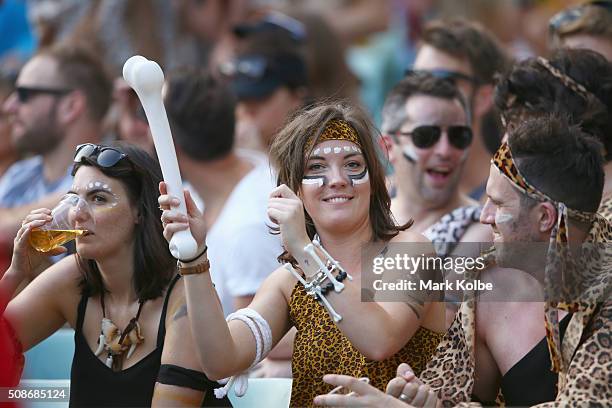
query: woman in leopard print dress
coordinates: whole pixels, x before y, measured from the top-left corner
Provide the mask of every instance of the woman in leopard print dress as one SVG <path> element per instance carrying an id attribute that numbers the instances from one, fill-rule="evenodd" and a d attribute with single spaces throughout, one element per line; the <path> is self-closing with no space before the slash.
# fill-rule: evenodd
<path id="1" fill-rule="evenodd" d="M 444 332 L 444 306 L 440 303 L 405 300 L 401 302 L 361 302 L 362 249 L 371 244 L 387 249 L 388 243 L 415 242 L 434 254 L 433 247 L 424 237 L 407 229 L 410 225 L 396 226 L 390 211 L 390 200 L 384 182 L 384 170 L 376 155 L 373 137 L 376 132 L 364 113 L 354 108 L 336 103 L 307 108 L 291 120 L 277 136 L 271 148 L 271 159 L 278 171 L 278 186 L 271 194 L 267 215 L 277 224 L 286 251 L 279 257 L 280 261 L 291 263 L 303 276 L 311 276 L 318 271 L 304 249 L 317 234 L 323 247 L 354 279 L 344 279 L 345 289 L 340 293 L 329 293 L 325 296 L 342 318 L 336 324 L 323 305 L 310 295 L 286 267 L 279 267 L 263 284 L 249 307 L 259 314 L 270 325 L 272 344 L 276 344 L 293 325 L 297 328 L 292 364 L 293 376 L 291 406 L 311 406 L 316 395 L 330 391 L 332 387 L 322 381 L 323 374 L 336 373 L 369 378 L 371 384 L 382 390 L 394 375 L 399 362 L 408 361 L 418 374 L 430 358 Z M 228 377 L 249 368 L 258 352 L 254 335 L 243 322 L 225 320 L 215 297 L 214 288 L 207 272 L 185 278 L 190 318 L 201 361 L 208 377 L 216 379 Z M 203 221 L 187 195 L 190 227 L 200 243 L 204 234 Z M 174 231 L 185 228 L 187 221 L 164 210 L 165 236 L 169 239 Z M 159 201 L 165 209 L 170 206 L 171 196 L 163 195 Z M 206 260 L 204 255 L 192 264 L 201 266 Z"/>

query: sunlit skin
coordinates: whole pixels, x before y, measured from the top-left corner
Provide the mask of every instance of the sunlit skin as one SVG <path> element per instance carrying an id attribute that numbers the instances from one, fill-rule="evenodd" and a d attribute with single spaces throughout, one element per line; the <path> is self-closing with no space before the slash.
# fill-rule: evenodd
<path id="1" fill-rule="evenodd" d="M 486 190 L 487 199 L 482 210 L 480 222 L 491 226 L 493 231 L 497 262 L 500 266 L 520 268 L 525 267 L 524 262 L 528 255 L 527 248 L 535 249 L 534 245 L 538 242 L 546 242 L 548 231 L 541 231 L 541 213 L 536 206 L 532 208 L 521 208 L 520 192 L 503 176 L 495 166 L 491 164 Z"/>
<path id="2" fill-rule="evenodd" d="M 316 145 L 317 155 L 311 155 L 306 163 L 305 176 L 326 176 L 327 184 L 321 187 L 313 184 L 302 184 L 299 196 L 302 200 L 306 211 L 312 216 L 317 230 L 349 231 L 360 226 L 365 222 L 369 224 L 369 209 L 371 189 L 369 182 L 353 184 L 348 176 L 362 173 L 366 168 L 366 162 L 363 154 L 353 151 L 352 147 L 357 147 L 354 143 L 347 141 L 331 140 Z M 334 146 L 343 149 L 340 153 L 334 153 Z M 326 148 L 331 148 L 330 153 L 325 153 Z M 346 152 L 344 147 L 350 148 L 351 152 Z"/>
<path id="3" fill-rule="evenodd" d="M 82 210 L 78 209 L 71 212 L 72 222 L 76 229 L 82 229 L 90 232 L 76 239 L 77 252 L 84 258 L 99 260 L 113 255 L 119 252 L 124 252 L 126 248 L 132 248 L 134 231 L 137 220 L 136 210 L 132 207 L 127 191 L 121 182 L 105 175 L 95 167 L 89 166 L 81 166 L 75 175 L 71 192 L 76 194 L 84 200 L 88 205 L 89 210 Z M 103 185 L 98 188 L 89 188 L 90 184 L 98 182 Z M 103 188 L 105 184 L 109 188 Z"/>

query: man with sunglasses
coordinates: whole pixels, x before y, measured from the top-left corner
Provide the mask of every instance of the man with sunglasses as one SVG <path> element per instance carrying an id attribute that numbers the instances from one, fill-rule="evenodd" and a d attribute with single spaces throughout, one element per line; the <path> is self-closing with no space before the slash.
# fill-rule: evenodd
<path id="1" fill-rule="evenodd" d="M 500 135 L 493 131 L 483 132 L 483 124 L 485 120 L 495 123 L 497 119 L 489 120 L 493 114 L 493 87 L 495 74 L 503 71 L 508 63 L 506 55 L 492 33 L 476 22 L 456 18 L 452 19 L 435 20 L 427 24 L 423 32 L 413 68 L 408 74 L 417 71 L 427 71 L 439 78 L 448 80 L 458 87 L 468 102 L 474 136 L 464 174 L 460 184 L 460 191 L 478 200 L 483 196 L 486 179 L 486 171 L 491 155 L 499 144 Z"/>
<path id="2" fill-rule="evenodd" d="M 487 228 L 479 223 L 480 209 L 478 203 L 459 191 L 459 184 L 463 174 L 463 170 L 473 138 L 466 103 L 458 89 L 451 83 L 427 73 L 407 76 L 390 91 L 383 109 L 382 134 L 394 172 L 395 195 L 392 200 L 391 209 L 399 225 L 414 219 L 414 227 L 435 243 L 445 244 L 438 254 L 442 256 L 451 255 L 458 242 L 487 242 L 491 240 L 491 235 Z M 451 322 L 457 310 L 458 294 L 448 296 L 447 313 L 447 325 Z M 450 273 L 448 279 L 456 277 L 454 273 Z"/>
<path id="3" fill-rule="evenodd" d="M 610 61 L 612 61 L 612 1 L 608 0 L 594 0 L 578 6 L 571 7 L 561 11 L 550 19 L 549 24 L 549 32 L 553 46 L 561 46 L 571 48 L 584 48 L 593 50 L 600 53 Z"/>
<path id="4" fill-rule="evenodd" d="M 102 137 L 102 121 L 110 105 L 112 85 L 103 66 L 91 52 L 71 45 L 60 45 L 35 55 L 23 68 L 16 81 L 15 91 L 2 106 L 3 112 L 11 117 L 13 126 L 12 133 L 14 143 L 19 152 L 31 156 L 14 164 L 6 172 L 0 180 L 0 230 L 9 237 L 17 231 L 23 218 L 34 208 L 53 207 L 72 182 L 70 171 L 75 146 L 87 142 L 99 142 Z"/>

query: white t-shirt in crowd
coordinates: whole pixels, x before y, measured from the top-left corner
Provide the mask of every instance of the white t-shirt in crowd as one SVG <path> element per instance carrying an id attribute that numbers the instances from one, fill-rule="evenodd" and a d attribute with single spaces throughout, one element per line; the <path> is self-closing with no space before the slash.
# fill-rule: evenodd
<path id="1" fill-rule="evenodd" d="M 275 180 L 266 157 L 258 153 L 239 149 L 238 154 L 253 163 L 254 167 L 233 189 L 216 221 L 207 233 L 208 257 L 211 264 L 211 278 L 218 294 L 226 316 L 235 310 L 232 297 L 254 295 L 267 276 L 280 266 L 276 258 L 283 252 L 279 235 L 271 235 L 268 227 L 271 223 L 267 215 L 267 209 L 269 194 L 276 185 Z M 201 209 L 202 207 L 197 197 L 196 202 Z"/>

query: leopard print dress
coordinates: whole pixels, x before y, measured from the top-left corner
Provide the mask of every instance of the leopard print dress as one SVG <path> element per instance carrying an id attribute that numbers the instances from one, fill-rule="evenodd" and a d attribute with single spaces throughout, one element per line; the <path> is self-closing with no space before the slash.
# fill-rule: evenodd
<path id="1" fill-rule="evenodd" d="M 384 391 L 388 381 L 395 377 L 398 365 L 403 362 L 408 363 L 418 375 L 431 357 L 443 334 L 420 327 L 412 338 L 398 353 L 383 361 L 370 361 L 356 349 L 333 322 L 325 308 L 305 292 L 303 286 L 298 283 L 293 290 L 290 302 L 290 320 L 297 330 L 292 361 L 293 380 L 291 402 L 292 407 L 311 407 L 315 396 L 327 393 L 334 387 L 323 382 L 322 377 L 326 374 L 342 374 L 357 377 L 368 377 L 372 385 Z"/>

